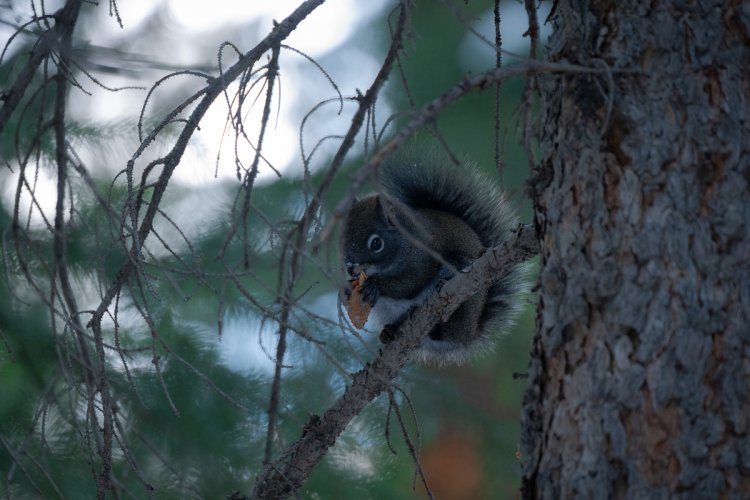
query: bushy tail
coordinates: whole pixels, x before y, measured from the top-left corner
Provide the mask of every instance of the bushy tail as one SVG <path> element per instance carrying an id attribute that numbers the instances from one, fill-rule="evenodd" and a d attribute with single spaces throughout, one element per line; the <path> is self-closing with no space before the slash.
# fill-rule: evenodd
<path id="1" fill-rule="evenodd" d="M 395 159 L 381 168 L 378 179 L 385 191 L 399 201 L 411 207 L 437 209 L 454 214 L 467 223 L 477 234 L 485 247 L 492 247 L 507 239 L 511 231 L 517 224 L 517 219 L 502 193 L 496 186 L 496 182 L 483 175 L 475 168 L 467 164 L 456 165 L 434 153 L 417 156 L 408 153 Z"/>
<path id="2" fill-rule="evenodd" d="M 487 177 L 471 165 L 465 164 L 458 165 L 434 152 L 430 154 L 405 154 L 382 166 L 378 176 L 379 183 L 386 192 L 398 201 L 411 207 L 437 209 L 455 214 L 473 228 L 486 248 L 493 247 L 508 239 L 518 223 L 518 219 L 494 180 Z M 479 330 L 482 340 L 465 346 L 467 358 L 477 351 L 487 349 L 486 343 L 497 337 L 498 331 L 506 331 L 513 323 L 523 305 L 521 295 L 528 290 L 525 264 L 519 264 L 511 269 L 507 274 L 488 290 L 487 299 L 480 319 Z M 459 353 L 455 353 L 459 357 L 463 356 Z"/>

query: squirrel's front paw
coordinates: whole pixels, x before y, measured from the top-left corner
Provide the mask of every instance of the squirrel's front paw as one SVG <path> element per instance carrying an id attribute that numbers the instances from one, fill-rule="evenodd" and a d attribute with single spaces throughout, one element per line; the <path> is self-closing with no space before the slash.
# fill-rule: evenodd
<path id="1" fill-rule="evenodd" d="M 371 279 L 367 279 L 361 287 L 360 294 L 361 292 L 361 298 L 363 303 L 368 303 L 374 305 L 378 299 L 380 294 L 380 290 L 378 285 L 375 281 Z"/>
<path id="2" fill-rule="evenodd" d="M 384 326 L 379 336 L 379 340 L 384 344 L 387 344 L 395 340 L 398 327 L 392 324 L 389 324 Z"/>

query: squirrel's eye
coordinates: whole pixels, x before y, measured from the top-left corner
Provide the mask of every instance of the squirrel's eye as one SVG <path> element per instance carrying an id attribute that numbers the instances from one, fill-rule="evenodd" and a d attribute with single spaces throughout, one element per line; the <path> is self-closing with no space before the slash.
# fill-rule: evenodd
<path id="1" fill-rule="evenodd" d="M 378 253 L 382 251 L 384 247 L 384 243 L 381 237 L 377 234 L 373 234 L 368 237 L 367 245 L 370 250 L 375 253 Z"/>

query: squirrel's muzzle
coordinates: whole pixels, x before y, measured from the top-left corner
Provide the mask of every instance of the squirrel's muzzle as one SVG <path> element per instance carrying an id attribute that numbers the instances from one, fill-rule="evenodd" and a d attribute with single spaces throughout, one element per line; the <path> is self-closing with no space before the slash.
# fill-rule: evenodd
<path id="1" fill-rule="evenodd" d="M 355 279 L 359 276 L 361 272 L 366 271 L 366 266 L 361 266 L 360 264 L 347 261 L 346 264 L 346 269 L 349 279 Z"/>

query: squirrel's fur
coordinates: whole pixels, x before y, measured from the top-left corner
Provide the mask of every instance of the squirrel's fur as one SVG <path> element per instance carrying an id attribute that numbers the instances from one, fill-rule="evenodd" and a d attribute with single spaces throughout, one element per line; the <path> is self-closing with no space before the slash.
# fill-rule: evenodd
<path id="1" fill-rule="evenodd" d="M 495 246 L 506 240 L 517 223 L 517 219 L 493 181 L 466 165 L 457 166 L 433 154 L 426 157 L 401 157 L 381 167 L 376 180 L 382 189 L 378 193 L 357 201 L 349 212 L 344 231 L 344 255 L 350 279 L 364 271 L 367 277 L 362 293 L 363 300 L 373 304 L 371 324 L 378 323 L 388 331 L 394 331 L 413 308 L 423 303 L 442 282 L 468 265 L 488 248 Z M 441 364 L 459 363 L 478 353 L 489 350 L 492 340 L 515 320 L 521 301 L 519 296 L 525 289 L 523 265 L 513 267 L 500 281 L 486 289 L 480 290 L 461 305 L 446 322 L 438 324 L 423 341 L 416 354 L 419 360 Z"/>

